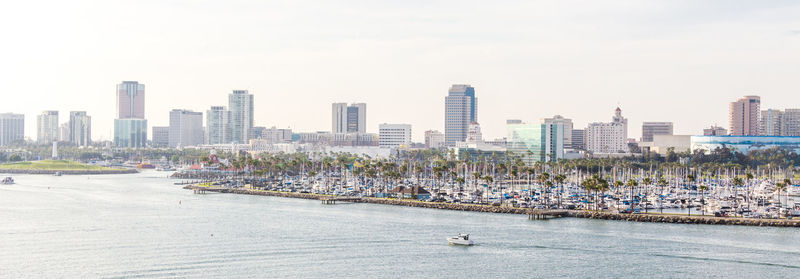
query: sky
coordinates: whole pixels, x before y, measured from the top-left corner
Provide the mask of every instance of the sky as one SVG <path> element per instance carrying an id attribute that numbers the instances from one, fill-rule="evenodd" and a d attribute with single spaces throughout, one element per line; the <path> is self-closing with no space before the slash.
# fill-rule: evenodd
<path id="1" fill-rule="evenodd" d="M 205 112 L 211 105 L 227 105 L 227 96 L 233 89 L 246 89 L 255 95 L 255 126 L 291 128 L 296 132 L 330 130 L 332 102 L 367 102 L 367 131 L 377 133 L 379 123 L 411 123 L 414 141 L 423 141 L 425 130 L 444 130 L 444 99 L 451 84 L 472 84 L 478 98 L 478 118 L 486 140 L 505 137 L 505 119 L 521 119 L 530 123 L 558 114 L 572 119 L 578 129 L 590 122 L 608 122 L 617 106 L 629 120 L 628 138 L 640 138 L 642 121 L 673 121 L 676 134 L 697 134 L 714 123 L 727 128 L 728 103 L 744 95 L 761 95 L 763 108 L 800 108 L 800 1 L 623 1 L 501 1 L 346 1 L 206 1 L 202 0 L 116 1 L 8 1 L 0 5 L 0 111 L 26 114 L 25 137 L 36 138 L 36 115 L 45 110 L 60 110 L 60 122 L 66 122 L 70 110 L 85 110 L 92 118 L 92 140 L 111 140 L 115 107 L 115 85 L 126 79 L 146 84 L 146 116 L 149 126 L 167 126 L 170 109 L 187 109 Z"/>

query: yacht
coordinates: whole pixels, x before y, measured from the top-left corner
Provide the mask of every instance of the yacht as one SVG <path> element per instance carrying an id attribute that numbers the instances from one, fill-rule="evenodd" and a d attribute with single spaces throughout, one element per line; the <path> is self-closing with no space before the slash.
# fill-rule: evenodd
<path id="1" fill-rule="evenodd" d="M 0 181 L 0 184 L 7 185 L 14 184 L 14 181 L 12 177 L 6 177 Z"/>
<path id="2" fill-rule="evenodd" d="M 54 173 L 54 176 L 62 176 L 62 172 L 60 171 L 58 171 Z"/>
<path id="3" fill-rule="evenodd" d="M 474 244 L 472 240 L 469 239 L 469 234 L 463 234 L 459 233 L 457 236 L 449 237 L 447 239 L 450 245 L 459 245 L 470 246 Z"/>

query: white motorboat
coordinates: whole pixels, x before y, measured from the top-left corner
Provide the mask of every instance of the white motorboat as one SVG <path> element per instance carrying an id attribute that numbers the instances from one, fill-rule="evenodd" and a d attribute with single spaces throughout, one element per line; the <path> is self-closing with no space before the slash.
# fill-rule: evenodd
<path id="1" fill-rule="evenodd" d="M 461 234 L 461 233 L 457 235 L 459 236 L 448 237 L 447 239 L 450 245 L 459 245 L 470 246 L 474 244 L 472 240 L 469 239 L 469 234 Z"/>
<path id="2" fill-rule="evenodd" d="M 0 180 L 0 184 L 7 185 L 14 184 L 14 181 L 12 177 L 5 177 L 4 179 Z"/>

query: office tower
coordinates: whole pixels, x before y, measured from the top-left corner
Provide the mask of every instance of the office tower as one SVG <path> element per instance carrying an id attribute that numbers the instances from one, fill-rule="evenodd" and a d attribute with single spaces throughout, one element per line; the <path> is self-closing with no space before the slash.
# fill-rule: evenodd
<path id="1" fill-rule="evenodd" d="M 407 147 L 411 145 L 411 125 L 407 124 L 384 124 L 379 124 L 379 147 L 393 148 L 396 147 L 405 146 Z"/>
<path id="2" fill-rule="evenodd" d="M 673 122 L 643 122 L 642 127 L 642 133 L 641 142 L 652 142 L 654 135 L 673 135 Z"/>
<path id="3" fill-rule="evenodd" d="M 58 111 L 44 111 L 39 115 L 37 117 L 37 142 L 40 144 L 50 144 L 54 141 L 58 141 L 59 131 L 58 115 Z"/>
<path id="4" fill-rule="evenodd" d="M 429 130 L 425 132 L 425 144 L 426 148 L 439 148 L 444 147 L 444 134 L 439 131 L 435 130 Z"/>
<path id="5" fill-rule="evenodd" d="M 760 121 L 759 117 L 760 107 L 760 96 L 746 96 L 730 103 L 729 110 L 729 121 L 730 129 L 729 131 L 731 135 L 760 135 L 759 131 Z"/>
<path id="6" fill-rule="evenodd" d="M 723 136 L 728 134 L 727 130 L 721 127 L 712 125 L 711 127 L 703 130 L 704 137 L 705 136 Z"/>
<path id="7" fill-rule="evenodd" d="M 629 150 L 627 143 L 627 120 L 621 114 L 621 109 L 617 108 L 611 122 L 607 123 L 603 123 L 597 122 L 588 124 L 585 135 L 586 141 L 586 150 L 595 153 L 627 153 Z"/>
<path id="8" fill-rule="evenodd" d="M 24 140 L 24 114 L 4 113 L 0 113 L 0 146 L 6 146 L 16 142 L 20 142 Z"/>
<path id="9" fill-rule="evenodd" d="M 230 122 L 231 132 L 230 141 L 237 143 L 247 143 L 252 137 L 252 129 L 254 126 L 253 117 L 254 119 L 254 96 L 246 90 L 233 90 L 229 97 Z"/>
<path id="10" fill-rule="evenodd" d="M 115 119 L 114 126 L 114 142 L 116 147 L 125 148 L 142 148 L 146 147 L 147 141 L 147 120 L 143 119 Z"/>
<path id="11" fill-rule="evenodd" d="M 223 144 L 230 143 L 232 134 L 230 124 L 231 112 L 223 106 L 212 106 L 206 113 L 206 131 L 205 142 L 208 144 Z"/>
<path id="12" fill-rule="evenodd" d="M 170 126 L 152 126 L 152 146 L 157 147 L 169 147 L 169 142 Z"/>
<path id="13" fill-rule="evenodd" d="M 145 114 L 145 86 L 135 81 L 124 81 L 117 86 L 117 117 L 114 122 L 114 143 L 116 147 L 135 148 L 141 148 L 146 147 L 147 139 L 147 122 L 144 118 Z M 74 138 L 75 130 L 71 130 L 71 137 Z"/>
<path id="14" fill-rule="evenodd" d="M 549 121 L 545 120 L 542 125 L 544 132 L 542 143 L 543 143 L 543 152 L 545 161 L 552 162 L 565 158 L 565 153 L 564 149 L 566 144 L 566 135 L 568 134 L 571 138 L 571 131 L 566 134 L 567 126 L 570 125 L 569 129 L 571 130 L 572 121 Z"/>
<path id="15" fill-rule="evenodd" d="M 759 131 L 760 135 L 773 136 L 781 136 L 782 134 L 781 128 L 784 116 L 782 111 L 774 109 L 768 109 L 766 110 L 762 110 L 760 115 L 761 119 Z"/>
<path id="16" fill-rule="evenodd" d="M 138 119 L 144 119 L 145 105 L 145 84 L 140 84 L 136 81 L 123 81 L 122 83 L 117 85 L 117 119 L 125 119 L 129 118 Z"/>
<path id="17" fill-rule="evenodd" d="M 332 133 L 359 133 L 361 134 L 366 133 L 366 103 L 355 103 L 348 105 L 345 103 L 332 103 Z"/>
<path id="18" fill-rule="evenodd" d="M 572 146 L 572 139 L 573 123 L 571 119 L 565 118 L 560 115 L 556 115 L 551 118 L 544 118 L 544 124 L 561 124 L 563 127 L 563 134 L 559 137 L 563 138 L 563 148 L 567 148 L 571 149 L 575 147 Z"/>
<path id="19" fill-rule="evenodd" d="M 466 140 L 470 123 L 477 122 L 477 99 L 475 96 L 475 91 L 472 86 L 464 84 L 453 84 L 449 90 L 448 94 L 445 98 L 445 144 L 452 147 L 457 142 L 462 142 Z"/>
<path id="20" fill-rule="evenodd" d="M 193 146 L 203 144 L 203 136 L 202 113 L 188 110 L 174 109 L 170 112 L 169 133 L 169 147 L 178 147 Z"/>
<path id="21" fill-rule="evenodd" d="M 586 147 L 585 142 L 585 129 L 573 129 L 571 135 L 571 143 L 570 148 L 578 150 L 585 150 Z"/>
<path id="22" fill-rule="evenodd" d="M 69 124 L 70 136 L 70 142 L 78 146 L 89 146 L 91 143 L 91 117 L 87 115 L 86 111 L 71 111 L 70 114 Z"/>

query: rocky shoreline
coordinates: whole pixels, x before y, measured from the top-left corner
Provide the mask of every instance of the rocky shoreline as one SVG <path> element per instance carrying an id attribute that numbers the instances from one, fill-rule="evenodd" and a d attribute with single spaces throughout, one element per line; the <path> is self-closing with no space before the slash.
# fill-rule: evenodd
<path id="1" fill-rule="evenodd" d="M 90 175 L 113 174 L 125 174 L 138 173 L 138 170 L 134 169 L 126 169 L 104 170 L 48 170 L 8 169 L 0 169 L 0 173 L 11 174 L 41 174 L 52 175 L 60 171 L 64 175 Z"/>
<path id="2" fill-rule="evenodd" d="M 754 226 L 789 227 L 800 227 L 800 220 L 774 219 L 735 218 L 727 217 L 699 216 L 644 214 L 621 214 L 621 213 L 569 210 L 563 215 L 567 217 L 640 222 L 669 223 L 684 224 L 727 225 Z M 514 214 L 532 214 L 532 209 L 500 206 L 424 202 L 420 201 L 378 198 L 362 198 L 359 202 L 390 205 L 417 207 L 435 209 Z M 208 187 L 191 185 L 183 187 L 186 189 L 200 191 L 282 197 L 320 200 L 333 197 L 332 196 L 306 193 L 282 192 L 257 190 Z"/>

